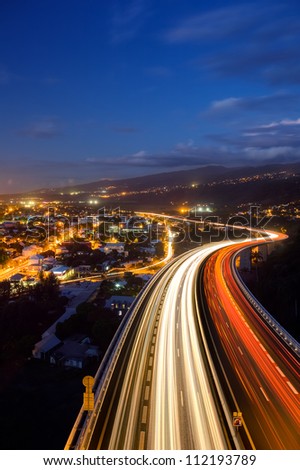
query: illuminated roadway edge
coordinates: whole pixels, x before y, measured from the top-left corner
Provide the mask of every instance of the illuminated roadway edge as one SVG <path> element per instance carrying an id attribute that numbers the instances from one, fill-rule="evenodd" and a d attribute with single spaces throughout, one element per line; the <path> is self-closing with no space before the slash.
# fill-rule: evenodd
<path id="1" fill-rule="evenodd" d="M 179 258 L 186 256 L 186 253 L 172 261 L 158 272 L 146 285 L 135 300 L 122 322 L 111 343 L 104 357 L 96 374 L 94 387 L 95 395 L 95 410 L 92 412 L 86 412 L 82 407 L 71 432 L 68 440 L 64 449 L 78 449 L 89 448 L 87 444 L 89 442 L 91 433 L 96 424 L 98 414 L 100 410 L 117 363 L 119 358 L 122 353 L 123 347 L 128 336 L 135 323 L 140 320 L 138 317 L 139 307 L 146 298 L 149 292 L 155 283 L 160 281 L 164 275 Z M 234 269 L 235 275 L 240 287 L 244 292 L 248 299 L 256 308 L 260 313 L 264 312 L 264 316 L 265 320 L 272 324 L 277 332 L 280 326 L 273 320 L 269 321 L 270 316 L 257 302 L 238 277 L 236 270 Z M 282 337 L 288 339 L 287 344 L 297 350 L 299 345 L 282 329 L 280 331 Z M 225 246 L 232 245 L 237 242 L 219 242 L 214 244 L 215 245 L 212 251 L 216 251 Z M 263 230 L 264 235 L 268 237 L 264 242 L 270 242 L 275 240 L 279 235 Z M 248 239 L 244 241 L 247 242 L 247 247 L 257 245 L 258 241 L 262 242 L 262 239 L 251 239 L 251 245 Z M 239 448 L 240 444 L 236 439 L 233 439 L 235 447 Z M 246 229 L 257 233 L 260 231 L 256 229 Z M 189 251 L 189 253 L 194 253 L 198 249 Z M 287 237 L 280 234 L 280 239 Z M 169 217 L 159 215 L 160 217 L 167 218 Z M 177 218 L 182 221 L 187 219 Z M 222 224 L 212 224 L 217 225 L 222 226 Z M 268 315 L 267 319 L 265 315 Z M 245 229 L 245 227 L 240 228 Z"/>
<path id="2" fill-rule="evenodd" d="M 279 335 L 280 339 L 285 342 L 287 347 L 291 349 L 294 354 L 300 358 L 300 345 L 291 334 L 287 332 L 274 318 L 265 308 L 252 293 L 245 284 L 240 275 L 236 266 L 235 260 L 239 255 L 242 250 L 239 250 L 234 256 L 232 260 L 232 271 L 235 279 L 240 289 L 243 293 L 252 306 L 256 311 L 263 319 L 273 330 L 276 335 Z"/>

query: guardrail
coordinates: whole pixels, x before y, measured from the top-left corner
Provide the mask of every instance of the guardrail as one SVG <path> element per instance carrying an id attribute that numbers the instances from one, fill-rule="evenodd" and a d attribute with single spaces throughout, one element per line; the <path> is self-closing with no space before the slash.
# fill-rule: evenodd
<path id="1" fill-rule="evenodd" d="M 282 327 L 258 300 L 252 293 L 248 288 L 244 282 L 236 266 L 236 259 L 240 252 L 244 250 L 244 248 L 236 253 L 232 260 L 232 270 L 233 274 L 241 289 L 247 299 L 268 326 L 272 328 L 275 334 L 279 336 L 282 341 L 293 351 L 293 353 L 300 357 L 300 345 L 295 338 Z"/>
<path id="2" fill-rule="evenodd" d="M 136 317 L 137 305 L 142 302 L 147 294 L 148 288 L 164 271 L 167 268 L 163 268 L 152 278 L 148 281 L 131 306 L 118 329 L 96 373 L 94 387 L 96 408 L 91 412 L 86 412 L 82 407 L 71 432 L 64 450 L 75 449 L 83 449 L 88 448 L 88 444 L 92 433 L 92 429 L 97 421 L 98 414 L 101 409 L 115 366 L 120 355 L 125 341 L 132 325 Z M 235 278 L 245 296 L 251 304 L 263 319 L 297 356 L 300 357 L 300 345 L 272 316 L 260 303 L 246 286 L 236 268 L 235 259 L 243 249 L 237 252 L 232 261 L 232 271 Z"/>
<path id="3" fill-rule="evenodd" d="M 133 302 L 116 332 L 106 352 L 96 373 L 93 389 L 95 394 L 95 409 L 89 412 L 85 411 L 82 405 L 64 449 L 66 450 L 79 449 L 86 449 L 88 446 L 88 442 L 91 436 L 91 431 L 97 418 L 98 413 L 101 409 L 106 393 L 109 384 L 116 364 L 120 355 L 128 334 L 136 317 L 138 309 L 137 306 L 141 304 L 145 298 L 151 285 L 155 283 L 158 277 L 160 277 L 165 270 L 165 267 L 147 281 L 143 288 Z M 87 428 L 90 431 L 86 433 Z"/>
<path id="4" fill-rule="evenodd" d="M 81 409 L 78 416 L 65 447 L 65 450 L 76 449 L 80 449 L 84 448 L 83 441 L 85 440 L 84 431 L 92 417 L 96 417 L 97 413 L 100 411 L 106 391 L 108 385 L 116 363 L 130 328 L 135 317 L 132 314 L 136 306 L 141 300 L 140 294 L 134 301 L 125 316 L 113 338 L 103 358 L 95 376 L 95 380 L 93 388 L 95 391 L 95 400 L 96 406 L 92 413 L 86 413 L 83 407 Z M 143 291 L 149 282 L 149 280 L 143 289 Z"/>

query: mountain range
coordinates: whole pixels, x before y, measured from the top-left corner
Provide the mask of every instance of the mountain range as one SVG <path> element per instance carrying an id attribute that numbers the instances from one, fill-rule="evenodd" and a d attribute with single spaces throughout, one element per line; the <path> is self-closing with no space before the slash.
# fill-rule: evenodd
<path id="1" fill-rule="evenodd" d="M 293 163 L 243 167 L 207 166 L 188 170 L 162 173 L 117 180 L 100 180 L 89 183 L 69 186 L 62 188 L 46 188 L 18 195 L 25 197 L 40 197 L 46 200 L 50 200 L 57 196 L 61 199 L 67 200 L 76 200 L 95 195 L 101 197 L 107 195 L 112 197 L 111 203 L 118 203 L 122 198 L 122 204 L 133 205 L 142 203 L 147 205 L 160 203 L 167 204 L 180 204 L 186 199 L 195 202 L 201 199 L 218 204 L 228 204 L 233 201 L 234 205 L 248 202 L 283 203 L 296 199 L 300 200 L 300 162 Z M 5 195 L 1 199 L 11 198 L 15 195 Z"/>

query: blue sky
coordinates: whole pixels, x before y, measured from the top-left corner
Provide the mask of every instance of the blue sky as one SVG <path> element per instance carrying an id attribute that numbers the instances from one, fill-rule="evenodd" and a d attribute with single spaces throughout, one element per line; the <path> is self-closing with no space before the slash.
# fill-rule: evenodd
<path id="1" fill-rule="evenodd" d="M 300 5 L 296 0 L 276 1 L 124 0 L 12 0 L 0 2 L 0 194 L 44 187 L 57 187 L 109 178 L 121 178 L 197 167 L 209 164 L 219 164 L 227 166 L 258 165 L 270 162 L 291 162 L 300 160 Z"/>

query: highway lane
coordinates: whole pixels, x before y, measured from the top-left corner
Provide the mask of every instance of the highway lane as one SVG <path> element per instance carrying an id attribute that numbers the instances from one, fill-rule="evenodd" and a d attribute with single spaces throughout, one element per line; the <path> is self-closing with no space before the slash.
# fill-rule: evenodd
<path id="1" fill-rule="evenodd" d="M 256 330 L 262 330 L 264 334 L 265 340 L 270 350 L 276 350 L 277 357 L 279 364 L 284 363 L 284 366 L 293 380 L 299 381 L 299 365 L 300 351 L 299 344 L 278 323 L 276 324 L 272 321 L 268 321 L 264 314 L 265 313 L 269 313 L 259 306 L 257 310 L 253 305 L 252 310 L 251 320 L 255 326 Z M 237 300 L 243 311 L 247 312 L 249 309 L 249 301 L 242 290 L 246 287 L 240 276 L 236 267 L 236 253 L 232 253 L 224 260 L 224 269 L 228 272 L 227 280 L 230 281 L 231 287 L 234 292 L 234 296 Z"/>
<path id="2" fill-rule="evenodd" d="M 171 262 L 158 273 L 141 294 L 133 311 L 125 340 L 120 341 L 118 357 L 113 357 L 110 377 L 104 380 L 105 385 L 97 391 L 96 396 L 104 396 L 101 406 L 97 406 L 85 424 L 76 448 L 121 449 L 204 449 L 253 448 L 295 448 L 297 438 L 294 419 L 285 422 L 291 426 L 284 443 L 279 437 L 277 429 L 282 425 L 281 412 L 274 412 L 270 422 L 272 411 L 266 412 L 266 404 L 270 407 L 268 368 L 274 362 L 277 374 L 288 377 L 291 372 L 284 373 L 263 344 L 259 343 L 259 355 L 253 346 L 258 337 L 252 328 L 238 324 L 235 331 L 236 318 L 243 317 L 244 304 L 239 306 L 233 297 L 239 298 L 241 294 L 235 283 L 230 290 L 225 281 L 233 273 L 223 271 L 224 260 L 212 254 L 221 248 L 232 256 L 243 246 L 256 244 L 265 241 L 252 238 L 251 242 L 223 242 L 192 250 Z M 213 317 L 209 321 L 214 338 L 213 343 L 223 352 L 211 354 L 211 343 L 206 336 L 207 328 L 202 325 L 203 312 L 199 311 L 198 301 L 197 274 L 208 256 L 212 256 L 205 269 L 206 300 Z M 236 433 L 232 426 L 232 411 L 244 411 L 243 433 Z M 294 396 L 299 395 L 293 379 L 284 382 Z M 220 369 L 214 362 L 216 357 L 221 357 L 226 386 L 224 388 L 224 377 L 219 378 Z M 261 355 L 266 352 L 267 362 L 264 367 L 259 366 Z M 257 366 L 260 371 L 259 383 L 254 377 L 258 375 Z M 252 414 L 253 402 L 258 409 Z M 229 388 L 231 396 L 226 395 Z"/>
<path id="3" fill-rule="evenodd" d="M 126 315 L 111 344 L 100 366 L 95 378 L 96 387 L 95 392 L 95 399 L 96 405 L 93 413 L 86 413 L 82 407 L 66 444 L 65 449 L 75 448 L 80 449 L 84 449 L 88 448 L 93 449 L 99 448 L 108 449 L 112 426 L 115 421 L 115 416 L 123 385 L 124 378 L 127 368 L 130 354 L 134 349 L 134 345 L 140 324 L 144 317 L 144 310 L 150 300 L 156 285 L 164 275 L 169 266 L 161 269 L 151 280 L 139 295 L 131 308 Z M 137 431 L 137 443 L 132 443 L 132 448 L 137 448 L 139 444 L 139 434 Z M 125 436 L 127 432 L 127 425 L 122 430 Z"/>
<path id="4" fill-rule="evenodd" d="M 155 372 L 152 391 L 153 401 L 150 414 L 149 429 L 155 429 L 155 433 L 149 435 L 148 444 L 150 448 L 177 449 L 224 449 L 231 445 L 226 440 L 226 433 L 221 423 L 221 414 L 213 397 L 213 391 L 203 348 L 195 313 L 195 284 L 199 265 L 212 249 L 205 249 L 191 256 L 178 267 L 171 280 L 163 307 L 158 333 L 158 341 L 154 366 Z"/>
<path id="5" fill-rule="evenodd" d="M 225 431 L 220 423 L 220 412 L 216 405 L 211 383 L 206 370 L 199 344 L 198 330 L 193 308 L 190 303 L 193 296 L 195 279 L 199 264 L 213 248 L 197 250 L 193 255 L 189 254 L 172 264 L 157 284 L 146 306 L 127 366 L 109 444 L 110 449 L 122 448 L 173 449 L 221 449 L 228 448 L 228 443 L 224 437 Z"/>
<path id="6" fill-rule="evenodd" d="M 232 259 L 238 248 L 227 247 L 212 256 L 208 261 L 204 271 L 203 282 L 205 287 L 206 301 L 211 317 L 210 328 L 215 331 L 215 340 L 226 371 L 227 378 L 234 390 L 238 411 L 242 411 L 246 423 L 256 448 L 261 449 L 300 449 L 299 430 L 300 425 L 299 402 L 299 362 L 274 335 L 264 324 L 242 294 L 232 273 Z"/>
<path id="7" fill-rule="evenodd" d="M 195 249 L 179 257 L 161 270 L 144 291 L 132 315 L 134 319 L 121 352 L 120 357 L 116 362 L 109 384 L 105 386 L 105 398 L 102 408 L 91 415 L 84 427 L 85 436 L 81 437 L 79 448 L 118 449 L 215 449 L 244 448 L 231 426 L 231 412 L 227 409 L 222 390 L 215 373 L 210 370 L 213 366 L 201 335 L 195 306 L 197 273 L 200 265 L 208 255 L 219 248 L 234 243 L 229 241 Z M 103 395 L 103 389 L 96 394 Z"/>

